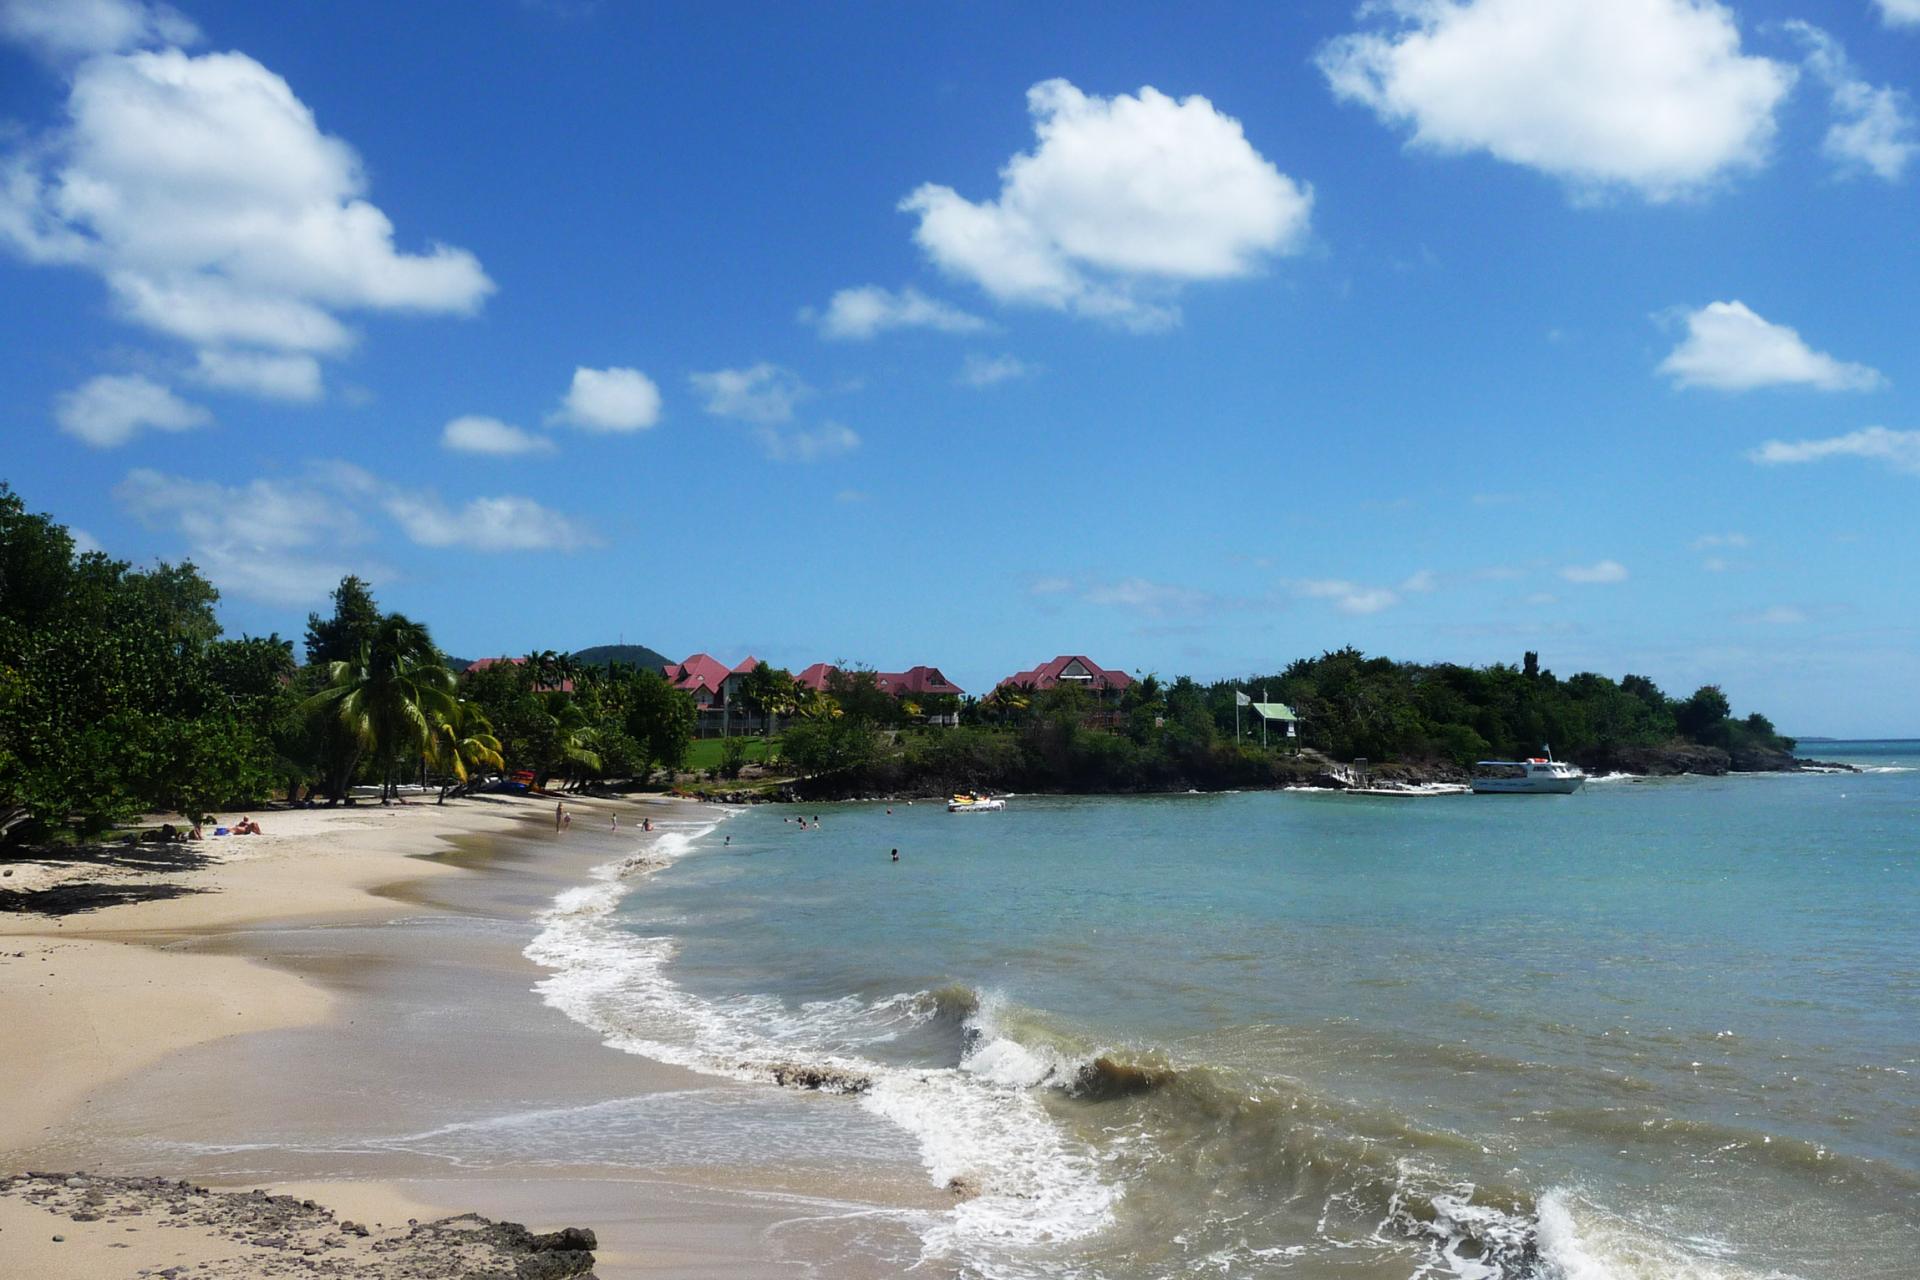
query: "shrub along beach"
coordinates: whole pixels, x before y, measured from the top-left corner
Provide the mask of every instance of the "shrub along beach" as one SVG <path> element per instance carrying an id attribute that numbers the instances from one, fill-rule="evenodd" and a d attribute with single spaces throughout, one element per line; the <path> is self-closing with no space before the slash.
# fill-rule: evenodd
<path id="1" fill-rule="evenodd" d="M 756 734 L 697 740 L 702 709 L 659 670 L 537 651 L 519 659 L 462 663 L 442 653 L 424 622 L 381 611 L 367 584 L 349 576 L 335 588 L 331 613 L 310 615 L 301 653 L 280 636 L 225 638 L 213 613 L 218 594 L 191 563 L 138 569 L 98 552 L 78 553 L 68 531 L 0 486 L 0 819 L 12 841 L 97 837 L 148 813 L 178 815 L 189 830 L 215 812 L 282 802 L 341 804 L 358 784 L 391 801 L 401 783 L 431 786 L 440 801 L 517 776 L 534 790 L 668 790 L 754 799 L 890 794 L 931 795 L 971 787 L 1075 794 L 1347 784 L 1350 761 L 1368 760 L 1382 779 L 1457 780 L 1477 758 L 1535 755 L 1544 745 L 1590 769 L 1638 774 L 1794 769 L 1793 743 L 1758 712 L 1739 717 L 1716 685 L 1673 699 L 1643 676 L 1555 675 L 1528 653 L 1522 667 L 1403 663 L 1344 649 L 1294 661 L 1273 673 L 1208 683 L 1149 674 L 1097 691 L 1064 680 L 1043 688 L 1011 678 L 980 699 L 895 697 L 866 668 L 829 669 L 817 686 L 756 662 L 730 693 Z M 1237 714 L 1248 689 L 1292 709 L 1291 733 L 1266 744 Z"/>

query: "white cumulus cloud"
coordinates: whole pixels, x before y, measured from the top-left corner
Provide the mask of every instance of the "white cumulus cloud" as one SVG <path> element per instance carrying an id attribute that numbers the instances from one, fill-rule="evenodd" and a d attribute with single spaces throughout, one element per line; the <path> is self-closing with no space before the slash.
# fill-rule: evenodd
<path id="1" fill-rule="evenodd" d="M 61 429 L 97 449 L 125 444 L 144 428 L 178 432 L 205 425 L 213 419 L 207 409 L 179 398 L 167 387 L 139 374 L 97 376 L 75 389 L 61 394 L 56 400 L 55 417 Z"/>
<path id="2" fill-rule="evenodd" d="M 1693 193 L 1736 170 L 1763 165 L 1775 130 L 1774 112 L 1796 79 L 1790 66 L 1742 53 L 1740 33 L 1731 11 L 1712 0 L 1388 0 L 1361 8 L 1371 27 L 1332 40 L 1319 52 L 1318 63 L 1337 97 L 1367 106 L 1386 123 L 1409 128 L 1411 145 L 1443 153 L 1481 152 L 1555 176 L 1583 195 L 1620 187 L 1660 202 Z"/>
<path id="3" fill-rule="evenodd" d="M 0 0 L 0 37 L 25 45 L 56 61 L 158 44 L 191 45 L 201 38 L 194 24 L 169 5 L 140 3 L 136 0 Z"/>
<path id="4" fill-rule="evenodd" d="M 658 387 L 649 377 L 637 369 L 622 367 L 599 369 L 577 367 L 569 390 L 560 407 L 548 419 L 600 432 L 629 432 L 650 428 L 660 421 L 662 401 Z"/>
<path id="5" fill-rule="evenodd" d="M 1435 592 L 1439 586 L 1438 576 L 1431 570 L 1423 569 L 1410 575 L 1400 583 L 1399 588 L 1402 592 L 1423 594 Z"/>
<path id="6" fill-rule="evenodd" d="M 801 317 L 816 322 L 822 334 L 830 339 L 869 340 L 884 331 L 908 328 L 924 328 L 946 333 L 962 334 L 984 331 L 988 326 L 986 320 L 910 287 L 894 292 L 873 284 L 836 291 L 824 312 L 816 315 L 808 308 Z"/>
<path id="7" fill-rule="evenodd" d="M 990 357 L 971 353 L 967 358 L 958 380 L 963 385 L 977 389 L 982 389 L 1008 381 L 1034 376 L 1040 371 L 1039 367 L 1009 354 Z"/>
<path id="8" fill-rule="evenodd" d="M 1845 362 L 1811 349 L 1794 329 L 1765 320 L 1739 300 L 1713 303 L 1683 316 L 1688 333 L 1657 369 L 1672 378 L 1677 386 L 1742 391 L 1770 386 L 1801 385 L 1829 391 L 1870 390 L 1883 385 L 1884 377 L 1866 365 Z"/>
<path id="9" fill-rule="evenodd" d="M 755 433 L 767 457 L 773 460 L 808 463 L 852 452 L 860 446 L 861 438 L 854 430 L 842 424 L 827 421 L 816 428 L 803 429 L 788 427 L 762 426 Z"/>
<path id="10" fill-rule="evenodd" d="M 449 450 L 494 456 L 512 456 L 554 451 L 555 445 L 551 439 L 525 430 L 495 418 L 479 415 L 466 415 L 450 420 L 442 430 L 442 445 Z"/>
<path id="11" fill-rule="evenodd" d="M 1920 475 L 1920 431 L 1897 431 L 1878 425 L 1838 436 L 1796 441 L 1768 441 L 1749 454 L 1752 461 L 1766 465 L 1806 464 L 1834 458 L 1849 457 L 1881 462 L 1898 471 Z"/>
<path id="12" fill-rule="evenodd" d="M 366 198 L 367 178 L 352 147 L 323 131 L 283 78 L 241 53 L 190 54 L 169 48 L 89 57 L 74 69 L 63 127 L 15 146 L 0 161 L 0 241 L 31 262 L 80 266 L 98 274 L 126 319 L 211 352 L 209 369 L 229 374 L 228 388 L 282 395 L 294 382 L 291 365 L 241 372 L 238 362 L 258 353 L 335 354 L 355 339 L 341 315 L 360 310 L 465 314 L 474 311 L 494 287 L 471 253 L 439 244 L 415 254 L 397 249 L 391 220 Z"/>
<path id="13" fill-rule="evenodd" d="M 322 395 L 322 377 L 318 360 L 307 354 L 227 350 L 208 348 L 199 351 L 192 377 L 205 385 L 264 398 L 300 402 L 316 401 Z"/>
<path id="14" fill-rule="evenodd" d="M 1807 46 L 1806 66 L 1828 90 L 1832 121 L 1823 141 L 1824 151 L 1845 171 L 1868 171 L 1887 181 L 1897 181 L 1920 148 L 1920 128 L 1916 127 L 1910 95 L 1896 88 L 1873 85 L 1861 77 L 1840 43 L 1828 33 L 1803 21 L 1790 21 L 1784 26 Z"/>
<path id="15" fill-rule="evenodd" d="M 1399 603 L 1401 597 L 1393 590 L 1334 579 L 1314 579 L 1294 582 L 1290 585 L 1296 593 L 1308 598 L 1331 600 L 1336 609 L 1345 614 L 1360 616 L 1380 612 Z"/>
<path id="16" fill-rule="evenodd" d="M 588 528 L 523 496 L 480 497 L 452 507 L 431 491 L 397 486 L 352 463 L 310 462 L 302 472 L 232 484 L 141 469 L 130 472 L 113 494 L 122 507 L 147 526 L 177 534 L 189 555 L 221 590 L 284 606 L 317 603 L 348 572 L 376 580 L 392 572 L 371 549 L 374 543 L 396 531 L 415 544 L 431 548 L 458 547 L 482 551 L 565 551 L 599 544 Z"/>
<path id="17" fill-rule="evenodd" d="M 796 405 L 810 394 L 810 388 L 790 371 L 767 362 L 761 362 L 744 369 L 726 369 L 690 374 L 691 385 L 705 398 L 705 411 L 710 414 L 766 425 L 781 423 L 792 419 Z"/>
<path id="18" fill-rule="evenodd" d="M 1560 569 L 1560 576 L 1568 582 L 1579 584 L 1615 584 L 1626 581 L 1630 575 L 1627 568 L 1618 561 L 1604 559 L 1591 565 L 1570 565 Z"/>
<path id="19" fill-rule="evenodd" d="M 486 551 L 568 550 L 597 544 L 597 539 L 580 524 L 528 498 L 516 496 L 479 497 L 453 509 L 431 494 L 393 491 L 386 497 L 384 508 L 411 540 L 426 547 L 456 547 Z"/>
<path id="20" fill-rule="evenodd" d="M 383 572 L 377 563 L 361 555 L 341 552 L 367 540 L 369 533 L 357 510 L 326 486 L 303 480 L 255 480 L 239 486 L 166 474 L 142 468 L 129 473 L 113 494 L 122 507 L 148 527 L 170 531 L 184 538 L 190 556 L 221 591 L 284 606 L 318 602 L 348 572 L 374 577 Z"/>
<path id="21" fill-rule="evenodd" d="M 1085 591 L 1082 598 L 1089 603 L 1125 609 L 1149 618 L 1161 618 L 1202 614 L 1216 607 L 1219 602 L 1214 595 L 1206 591 L 1174 584 L 1160 583 L 1137 576 L 1110 582 L 1093 583 Z"/>
<path id="22" fill-rule="evenodd" d="M 1920 0 L 1875 0 L 1884 22 L 1890 26 L 1911 26 L 1920 25 Z"/>
<path id="23" fill-rule="evenodd" d="M 1297 251 L 1306 239 L 1312 203 L 1311 189 L 1282 173 L 1248 142 L 1241 125 L 1198 94 L 1177 100 L 1150 87 L 1109 98 L 1089 96 L 1062 78 L 1035 84 L 1027 94 L 1037 145 L 1005 163 L 998 196 L 976 204 L 943 184 L 925 183 L 901 201 L 900 210 L 917 216 L 916 240 L 936 265 L 954 277 L 973 282 L 997 300 L 1073 311 L 1139 329 L 1165 328 L 1179 316 L 1163 299 L 1179 284 L 1249 275 L 1270 255 Z"/>

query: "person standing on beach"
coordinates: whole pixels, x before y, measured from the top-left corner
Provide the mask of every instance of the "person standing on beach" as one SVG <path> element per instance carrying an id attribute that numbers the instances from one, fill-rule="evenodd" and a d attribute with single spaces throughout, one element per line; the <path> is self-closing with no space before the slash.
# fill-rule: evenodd
<path id="1" fill-rule="evenodd" d="M 564 802 L 559 800 L 556 804 L 555 817 L 555 827 L 556 833 L 560 831 L 562 827 L 564 818 Z"/>

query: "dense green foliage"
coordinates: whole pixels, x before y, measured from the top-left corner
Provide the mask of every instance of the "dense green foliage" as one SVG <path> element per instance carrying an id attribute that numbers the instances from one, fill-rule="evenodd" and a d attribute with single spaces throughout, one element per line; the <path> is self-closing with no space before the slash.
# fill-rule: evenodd
<path id="1" fill-rule="evenodd" d="M 219 595 L 191 563 L 138 569 L 97 552 L 77 552 L 71 535 L 0 484 L 0 833 L 94 833 L 146 810 L 200 815 L 257 803 L 274 790 L 342 801 L 356 784 L 379 783 L 384 798 L 401 782 L 440 780 L 442 798 L 511 770 L 578 788 L 596 780 L 638 782 L 686 767 L 698 717 L 693 701 L 654 668 L 545 651 L 455 674 L 423 623 L 381 611 L 367 583 L 347 576 L 333 593 L 330 613 L 309 615 L 302 666 L 279 636 L 224 638 L 212 611 Z M 1635 768 L 1653 753 L 1681 748 L 1722 767 L 1772 767 L 1795 745 L 1758 713 L 1739 718 L 1717 685 L 1674 699 L 1643 676 L 1553 675 L 1529 652 L 1520 667 L 1402 663 L 1345 649 L 1294 662 L 1276 674 L 1208 685 L 1144 676 L 1119 696 L 1096 701 L 1083 689 L 1002 687 L 962 707 L 960 728 L 929 729 L 928 720 L 954 709 L 950 700 L 894 698 L 864 669 L 834 671 L 820 692 L 798 685 L 788 671 L 764 665 L 742 680 L 737 702 L 761 724 L 785 724 L 779 759 L 811 793 L 974 786 L 1087 792 L 1274 785 L 1356 757 L 1448 770 L 1487 756 L 1530 756 L 1550 742 L 1558 755 L 1590 766 Z M 1293 706 L 1300 733 L 1263 747 L 1250 720 L 1235 721 L 1235 697 L 1244 691 Z M 766 753 L 733 739 L 713 750 L 709 768 L 731 779 Z"/>
<path id="2" fill-rule="evenodd" d="M 253 801 L 265 794 L 276 773 L 276 730 L 288 700 L 284 683 L 293 666 L 291 645 L 277 638 L 222 640 L 212 610 L 218 594 L 189 563 L 138 570 L 95 551 L 77 554 L 69 532 L 45 516 L 29 513 L 19 497 L 0 483 L 0 818 L 18 834 L 45 834 L 67 828 L 90 834 L 148 808 L 199 814 L 228 803 Z"/>
<path id="3" fill-rule="evenodd" d="M 1535 755 L 1548 743 L 1562 757 L 1604 766 L 1634 749 L 1658 747 L 1679 741 L 1735 752 L 1791 751 L 1794 741 L 1777 734 L 1763 715 L 1735 719 L 1720 688 L 1706 685 L 1684 700 L 1669 698 L 1648 678 L 1629 674 L 1619 681 L 1586 672 L 1561 681 L 1529 652 L 1521 667 L 1407 663 L 1368 657 L 1350 648 L 1296 661 L 1278 674 L 1213 685 L 1206 692 L 1217 726 L 1231 730 L 1234 689 L 1263 690 L 1301 715 L 1302 742 L 1335 758 L 1439 760 L 1465 765 L 1479 758 Z"/>
<path id="4" fill-rule="evenodd" d="M 871 791 L 941 791 L 969 787 L 1076 792 L 1115 792 L 1267 786 L 1314 779 L 1333 761 L 1365 760 L 1418 770 L 1424 776 L 1458 776 L 1477 759 L 1536 755 L 1550 743 L 1556 754 L 1596 768 L 1639 768 L 1676 749 L 1706 748 L 1705 759 L 1689 759 L 1685 767 L 1770 767 L 1795 745 L 1758 713 L 1738 720 L 1719 687 L 1705 686 L 1686 699 L 1670 699 L 1646 678 L 1630 675 L 1618 682 L 1587 672 L 1562 682 L 1528 653 L 1522 667 L 1400 663 L 1346 649 L 1295 662 L 1280 673 L 1202 686 L 1188 678 L 1136 680 L 1121 696 L 1097 702 L 1076 686 L 1039 690 L 1006 685 L 964 708 L 962 728 L 945 732 L 889 733 L 878 716 L 789 731 L 782 753 L 810 794 L 855 794 Z M 1297 737 L 1276 737 L 1264 748 L 1250 714 L 1235 718 L 1235 694 L 1248 692 L 1289 705 L 1299 717 Z"/>

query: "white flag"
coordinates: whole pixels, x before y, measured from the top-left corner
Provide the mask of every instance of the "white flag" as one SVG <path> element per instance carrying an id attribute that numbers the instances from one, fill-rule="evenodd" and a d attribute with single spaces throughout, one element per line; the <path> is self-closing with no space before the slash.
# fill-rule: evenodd
<path id="1" fill-rule="evenodd" d="M 1237 706 L 1247 706 L 1252 704 L 1252 700 L 1249 696 L 1242 692 L 1236 691 L 1235 696 Z"/>

